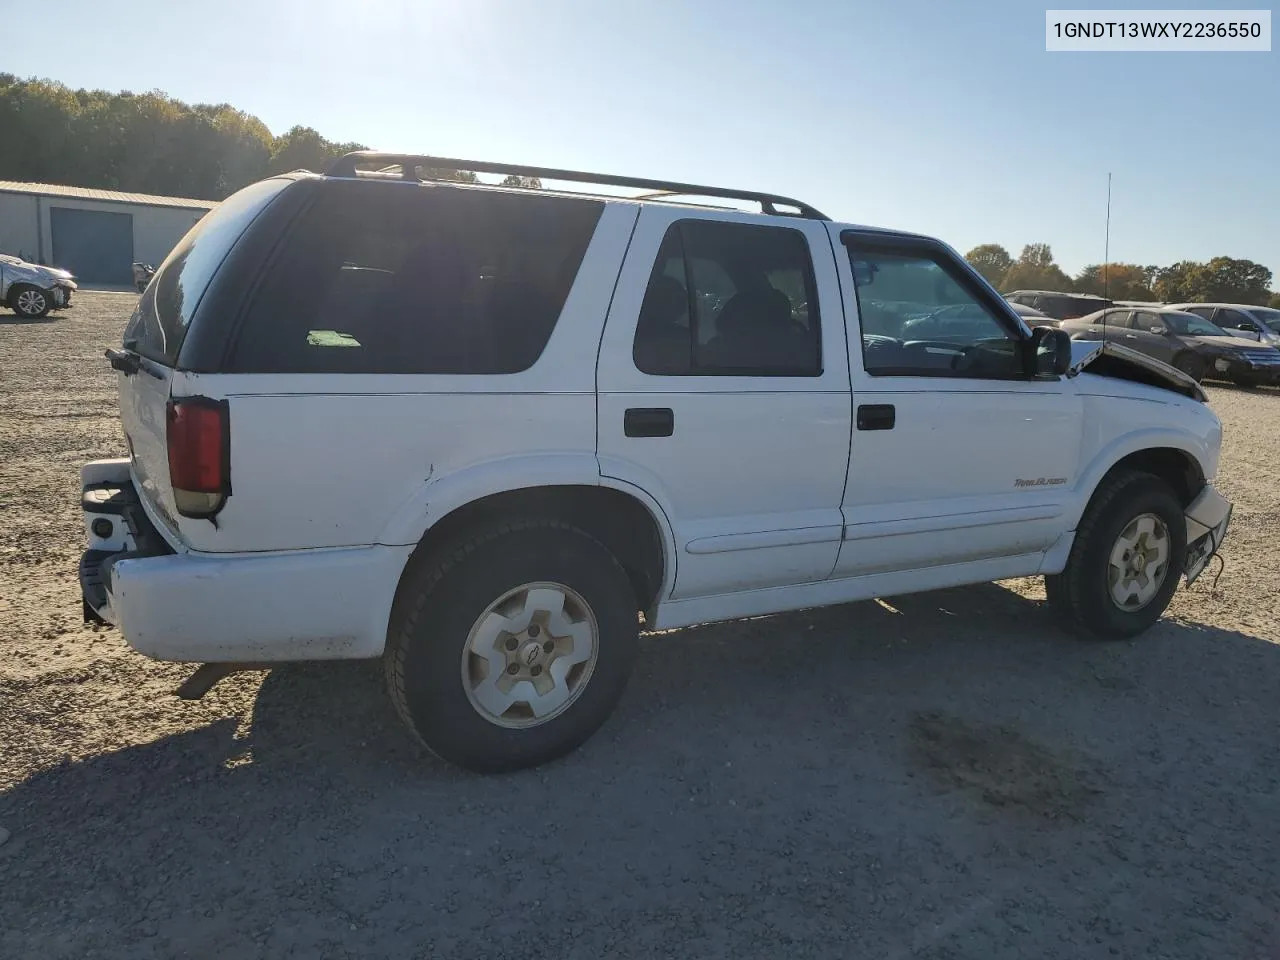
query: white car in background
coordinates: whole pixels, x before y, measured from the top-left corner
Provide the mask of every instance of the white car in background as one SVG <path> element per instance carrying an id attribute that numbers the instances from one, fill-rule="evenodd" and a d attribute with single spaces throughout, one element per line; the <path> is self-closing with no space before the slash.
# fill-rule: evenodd
<path id="1" fill-rule="evenodd" d="M 0 254 L 0 301 L 8 305 L 16 314 L 27 319 L 36 319 L 46 316 L 51 310 L 64 309 L 70 306 L 72 292 L 78 288 L 70 272 L 63 269 L 29 263 L 17 257 Z"/>
<path id="2" fill-rule="evenodd" d="M 1172 306 L 1177 310 L 1197 315 L 1236 336 L 1280 347 L 1280 310 L 1255 305 L 1224 303 L 1188 303 Z"/>

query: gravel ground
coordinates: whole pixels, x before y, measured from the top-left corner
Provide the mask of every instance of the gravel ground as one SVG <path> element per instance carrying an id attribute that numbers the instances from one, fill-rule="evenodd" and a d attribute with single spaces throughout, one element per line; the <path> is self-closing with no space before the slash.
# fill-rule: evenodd
<path id="1" fill-rule="evenodd" d="M 77 466 L 124 449 L 102 348 L 116 342 L 134 297 L 86 293 L 69 313 L 35 324 L 0 313 L 0 958 L 318 957 L 582 958 L 617 957 L 1280 957 L 1280 748 L 1280 610 L 1276 464 L 1280 443 L 1280 393 L 1210 389 L 1227 431 L 1219 486 L 1237 503 L 1224 574 L 1179 593 L 1166 620 L 1136 643 L 1086 643 L 1061 632 L 1043 607 L 1039 581 L 1014 581 L 645 637 L 638 670 L 614 719 L 583 749 L 563 762 L 514 776 L 476 778 L 423 756 L 396 722 L 372 663 L 291 667 L 233 677 L 196 704 L 171 696 L 191 668 L 151 662 L 129 652 L 117 632 L 82 626 L 74 567 L 81 547 Z"/>

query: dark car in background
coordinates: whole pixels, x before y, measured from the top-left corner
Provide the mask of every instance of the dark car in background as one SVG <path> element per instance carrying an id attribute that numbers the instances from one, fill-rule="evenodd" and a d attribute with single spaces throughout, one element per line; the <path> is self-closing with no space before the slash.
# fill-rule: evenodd
<path id="1" fill-rule="evenodd" d="M 1087 316 L 1066 321 L 1060 326 L 1075 340 L 1101 340 L 1125 346 L 1172 365 L 1197 380 L 1208 379 L 1225 380 L 1246 386 L 1280 383 L 1280 350 L 1233 334 L 1194 314 L 1170 308 L 1135 309 L 1126 307 L 1101 310 Z"/>
<path id="2" fill-rule="evenodd" d="M 1016 290 L 1004 296 L 1011 302 L 1031 307 L 1052 318 L 1061 321 L 1085 316 L 1099 310 L 1113 306 L 1113 301 L 1092 295 L 1055 291 L 1031 290 Z"/>

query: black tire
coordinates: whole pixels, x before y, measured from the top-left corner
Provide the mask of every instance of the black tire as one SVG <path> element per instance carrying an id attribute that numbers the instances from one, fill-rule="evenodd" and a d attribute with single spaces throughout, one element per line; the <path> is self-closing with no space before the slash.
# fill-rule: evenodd
<path id="1" fill-rule="evenodd" d="M 53 299 L 51 294 L 35 286 L 23 284 L 14 286 L 11 290 L 9 296 L 9 305 L 17 315 L 27 319 L 39 319 L 47 315 L 53 307 Z"/>
<path id="2" fill-rule="evenodd" d="M 1064 573 L 1045 577 L 1046 593 L 1051 605 L 1074 623 L 1100 639 L 1122 639 L 1138 635 L 1156 622 L 1167 608 L 1183 572 L 1186 549 L 1186 529 L 1183 507 L 1167 482 L 1154 475 L 1137 471 L 1122 471 L 1109 476 L 1095 493 L 1079 525 Z M 1112 547 L 1133 519 L 1148 513 L 1160 518 L 1168 532 L 1169 551 L 1163 581 L 1152 599 L 1138 610 L 1123 610 L 1112 600 L 1108 584 L 1108 565 Z"/>
<path id="3" fill-rule="evenodd" d="M 1199 383 L 1207 373 L 1207 366 L 1203 359 L 1191 353 L 1184 353 L 1174 358 L 1173 366 Z"/>
<path id="4" fill-rule="evenodd" d="M 637 647 L 638 605 L 631 583 L 611 551 L 580 529 L 552 520 L 520 520 L 482 530 L 417 563 L 405 575 L 393 609 L 384 661 L 389 693 L 402 719 L 429 750 L 446 760 L 481 774 L 510 771 L 545 763 L 573 751 L 595 733 L 616 707 L 630 674 Z M 481 614 L 507 592 L 522 585 L 542 582 L 564 585 L 583 600 L 598 624 L 595 662 L 578 695 L 558 714 L 535 726 L 509 728 L 488 719 L 472 701 L 463 679 L 463 651 Z"/>

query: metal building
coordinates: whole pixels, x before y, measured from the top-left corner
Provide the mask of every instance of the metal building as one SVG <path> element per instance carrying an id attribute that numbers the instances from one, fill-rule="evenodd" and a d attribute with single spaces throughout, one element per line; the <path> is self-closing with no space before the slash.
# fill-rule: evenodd
<path id="1" fill-rule="evenodd" d="M 0 253 L 70 270 L 82 285 L 132 285 L 131 263 L 138 261 L 158 265 L 180 239 L 216 202 L 193 199 L 128 193 L 58 185 L 0 180 Z"/>

